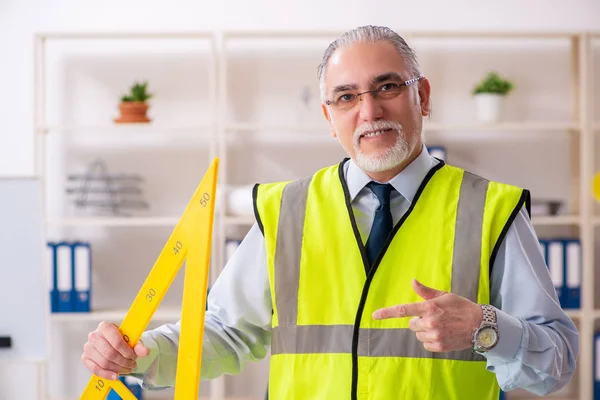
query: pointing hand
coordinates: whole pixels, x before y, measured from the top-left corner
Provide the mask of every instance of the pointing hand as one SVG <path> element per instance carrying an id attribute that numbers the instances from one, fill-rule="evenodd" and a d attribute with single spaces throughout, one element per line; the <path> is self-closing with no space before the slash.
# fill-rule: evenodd
<path id="1" fill-rule="evenodd" d="M 374 319 L 380 319 L 413 317 L 409 322 L 409 328 L 416 333 L 417 339 L 423 343 L 424 348 L 432 352 L 444 352 L 471 348 L 474 332 L 482 322 L 483 316 L 481 307 L 467 299 L 452 293 L 445 292 L 428 287 L 413 279 L 412 285 L 414 290 L 424 301 L 413 303 L 402 304 L 376 310 L 373 314 Z"/>

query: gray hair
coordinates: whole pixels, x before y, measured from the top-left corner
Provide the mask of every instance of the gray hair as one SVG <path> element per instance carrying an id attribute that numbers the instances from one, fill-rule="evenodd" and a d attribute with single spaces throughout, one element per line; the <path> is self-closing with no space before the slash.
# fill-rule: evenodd
<path id="1" fill-rule="evenodd" d="M 410 72 L 416 76 L 420 76 L 421 72 L 417 61 L 415 52 L 408 45 L 402 37 L 391 29 L 387 27 L 367 25 L 368 26 L 362 26 L 346 32 L 329 45 L 324 54 L 321 62 L 318 67 L 318 75 L 321 99 L 325 101 L 325 81 L 328 62 L 333 53 L 339 48 L 358 43 L 367 43 L 388 42 L 395 46 L 399 53 L 408 65 Z"/>

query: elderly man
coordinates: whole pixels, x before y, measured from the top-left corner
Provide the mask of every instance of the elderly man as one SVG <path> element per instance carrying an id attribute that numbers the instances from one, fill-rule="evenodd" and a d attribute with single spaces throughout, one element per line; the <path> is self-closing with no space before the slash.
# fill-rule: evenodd
<path id="1" fill-rule="evenodd" d="M 564 386 L 573 376 L 579 346 L 577 328 L 561 309 L 529 218 L 529 192 L 511 185 L 490 181 L 430 156 L 423 142 L 423 120 L 430 112 L 430 83 L 422 74 L 413 51 L 399 35 L 386 27 L 363 26 L 346 33 L 327 47 L 319 72 L 323 114 L 349 158 L 301 180 L 256 185 L 254 192 L 256 222 L 211 290 L 206 318 L 202 366 L 203 379 L 241 371 L 249 361 L 263 358 L 270 345 L 271 353 L 269 394 L 272 399 L 466 399 L 497 400 L 500 388 L 508 391 L 519 387 L 543 396 Z M 174 385 L 179 324 L 168 324 L 146 333 L 132 351 L 122 340 L 114 324 L 104 322 L 92 334 L 84 347 L 83 362 L 92 372 L 110 379 L 117 373 L 138 376 L 148 389 Z"/>

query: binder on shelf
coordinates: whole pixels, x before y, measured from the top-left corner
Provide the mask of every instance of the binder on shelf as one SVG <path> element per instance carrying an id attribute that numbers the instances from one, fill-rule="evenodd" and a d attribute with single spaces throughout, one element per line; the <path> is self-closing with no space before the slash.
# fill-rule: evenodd
<path id="1" fill-rule="evenodd" d="M 594 335 L 594 344 L 593 349 L 594 355 L 593 374 L 594 378 L 593 399 L 596 400 L 600 400 L 600 332 L 596 332 Z"/>
<path id="2" fill-rule="evenodd" d="M 65 242 L 61 242 L 56 245 L 56 264 L 57 288 L 58 292 L 57 297 L 57 312 L 73 312 L 73 288 L 74 284 L 73 279 L 73 268 L 72 253 L 70 244 Z"/>
<path id="3" fill-rule="evenodd" d="M 563 240 L 565 251 L 564 249 L 565 281 L 564 293 L 565 299 L 565 308 L 572 309 L 579 309 L 581 306 L 581 279 L 582 273 L 581 250 L 580 240 L 575 239 Z"/>
<path id="4" fill-rule="evenodd" d="M 58 311 L 58 298 L 57 279 L 57 275 L 56 244 L 53 242 L 47 242 L 47 251 L 48 281 L 48 286 L 50 298 L 50 309 L 53 313 Z"/>
<path id="5" fill-rule="evenodd" d="M 548 260 L 548 256 L 547 252 L 548 246 L 548 241 L 544 239 L 540 239 L 539 241 L 540 245 L 540 250 L 544 260 L 547 266 Z"/>
<path id="6" fill-rule="evenodd" d="M 446 161 L 446 148 L 442 146 L 430 146 L 432 147 L 428 147 L 429 153 L 431 156 L 435 157 L 444 161 Z"/>
<path id="7" fill-rule="evenodd" d="M 562 240 L 547 240 L 547 264 L 561 307 L 565 306 L 566 301 L 564 293 L 565 267 L 564 245 Z"/>
<path id="8" fill-rule="evenodd" d="M 90 312 L 91 278 L 91 267 L 92 263 L 91 254 L 91 247 L 89 243 L 83 242 L 76 242 L 72 244 L 72 258 L 73 262 L 72 266 L 73 280 L 73 291 L 72 295 L 73 301 L 73 312 Z"/>

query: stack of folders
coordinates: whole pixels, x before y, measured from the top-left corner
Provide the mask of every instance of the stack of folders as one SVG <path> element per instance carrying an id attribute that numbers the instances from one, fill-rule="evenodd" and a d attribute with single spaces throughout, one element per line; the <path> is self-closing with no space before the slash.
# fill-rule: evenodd
<path id="1" fill-rule="evenodd" d="M 127 376 L 122 376 L 118 378 L 131 392 L 138 400 L 143 400 L 143 392 L 141 387 L 135 378 Z M 111 390 L 105 400 L 121 400 L 122 398 L 113 390 Z"/>
<path id="2" fill-rule="evenodd" d="M 444 161 L 446 161 L 446 148 L 442 146 L 430 146 L 432 147 L 428 147 L 429 153 L 432 156 Z"/>
<path id="3" fill-rule="evenodd" d="M 567 309 L 579 309 L 581 306 L 581 286 L 582 266 L 581 247 L 580 240 L 576 239 L 541 239 L 540 242 L 541 249 L 546 261 L 559 300 L 562 308 Z"/>
<path id="4" fill-rule="evenodd" d="M 51 312 L 90 312 L 91 264 L 92 266 L 91 249 L 90 243 L 85 242 L 70 242 L 62 241 L 60 242 L 50 242 L 47 244 L 50 270 L 49 277 L 49 285 Z"/>

